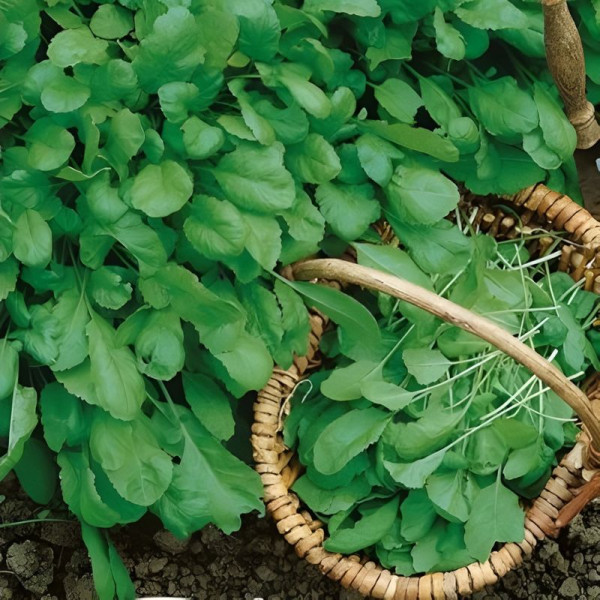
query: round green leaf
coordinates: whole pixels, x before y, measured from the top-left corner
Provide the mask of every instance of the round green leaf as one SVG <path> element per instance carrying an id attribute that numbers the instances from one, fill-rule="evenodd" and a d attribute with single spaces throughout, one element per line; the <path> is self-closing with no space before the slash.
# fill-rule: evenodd
<path id="1" fill-rule="evenodd" d="M 108 47 L 107 41 L 96 39 L 88 27 L 79 27 L 79 28 L 62 31 L 53 38 L 48 47 L 47 54 L 49 59 L 56 65 L 63 68 L 81 63 L 94 64 L 100 64 L 108 58 L 106 51 Z"/>
<path id="2" fill-rule="evenodd" d="M 46 85 L 41 93 L 41 100 L 42 104 L 46 110 L 56 113 L 64 113 L 73 111 L 79 108 L 85 104 L 89 98 L 91 93 L 89 88 L 85 85 L 70 77 L 60 74 Z"/>
<path id="3" fill-rule="evenodd" d="M 189 157 L 193 159 L 202 159 L 207 158 L 218 152 L 225 142 L 225 134 L 221 128 L 212 126 L 207 124 L 196 116 L 192 116 L 184 122 L 181 128 L 183 132 L 183 143 Z"/>
<path id="4" fill-rule="evenodd" d="M 153 433 L 141 419 L 130 422 L 126 422 L 110 417 L 107 413 L 97 412 L 91 429 L 90 446 L 93 457 L 100 464 L 115 488 L 126 500 L 142 506 L 149 506 L 161 497 L 171 482 L 173 467 L 170 457 L 161 450 Z"/>
<path id="5" fill-rule="evenodd" d="M 201 253 L 211 259 L 218 260 L 224 257 L 239 255 L 243 251 L 247 236 L 247 230 L 245 222 L 236 207 L 227 201 L 223 201 L 207 196 L 197 196 L 192 206 L 192 212 L 184 224 L 184 232 L 194 247 Z"/>
<path id="6" fill-rule="evenodd" d="M 67 161 L 75 147 L 75 140 L 71 133 L 48 118 L 42 118 L 34 123 L 25 136 L 26 141 L 30 143 L 28 157 L 28 161 L 31 167 L 43 171 L 50 171 L 59 168 Z"/>
<path id="7" fill-rule="evenodd" d="M 149 165 L 140 171 L 136 177 L 130 192 L 132 204 L 136 209 L 140 210 L 151 217 L 165 217 L 181 209 L 191 196 L 193 191 L 193 183 L 190 176 L 181 165 L 168 159 L 159 165 Z"/>
<path id="8" fill-rule="evenodd" d="M 389 200 L 394 212 L 402 221 L 415 223 L 432 224 L 443 218 L 458 205 L 459 193 L 455 184 L 439 172 L 434 170 L 422 167 L 402 167 L 397 168 L 392 180 L 386 189 Z"/>
<path id="9" fill-rule="evenodd" d="M 121 6 L 109 4 L 104 4 L 99 7 L 92 17 L 90 24 L 90 29 L 97 37 L 108 39 L 117 39 L 126 36 L 133 28 L 133 16 L 128 10 Z"/>
<path id="10" fill-rule="evenodd" d="M 15 228 L 13 235 L 14 253 L 15 257 L 26 266 L 43 268 L 50 262 L 52 253 L 52 234 L 50 228 L 38 212 L 27 208 L 16 221 Z"/>

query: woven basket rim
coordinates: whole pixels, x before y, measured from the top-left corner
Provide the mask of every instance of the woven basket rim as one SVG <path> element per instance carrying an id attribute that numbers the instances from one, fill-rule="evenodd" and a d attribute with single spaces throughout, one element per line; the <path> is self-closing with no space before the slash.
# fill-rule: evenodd
<path id="1" fill-rule="evenodd" d="M 255 404 L 252 440 L 254 459 L 264 487 L 267 510 L 277 523 L 278 530 L 295 549 L 299 556 L 318 566 L 323 574 L 364 595 L 387 600 L 454 600 L 460 595 L 468 595 L 496 582 L 509 571 L 521 564 L 525 556 L 530 555 L 538 542 L 557 530 L 555 521 L 561 508 L 575 496 L 574 491 L 584 483 L 584 457 L 586 445 L 584 440 L 579 441 L 554 470 L 544 489 L 525 515 L 525 539 L 519 543 L 508 543 L 492 553 L 487 561 L 474 563 L 452 571 L 407 577 L 396 575 L 367 558 L 332 553 L 322 548 L 326 535 L 321 523 L 314 518 L 308 510 L 300 510 L 300 500 L 289 488 L 298 474 L 298 466 L 291 462 L 296 452 L 285 447 L 280 434 L 282 405 L 300 381 L 306 377 L 312 366 L 327 319 L 317 311 L 311 311 L 310 349 L 306 357 L 296 357 L 293 366 L 286 370 L 275 368 L 271 379 L 259 394 Z M 600 224 L 583 208 L 569 198 L 540 184 L 526 189 L 511 197 L 503 196 L 502 200 L 534 212 L 547 223 L 548 230 L 564 230 L 570 235 L 564 240 L 581 244 L 596 251 L 600 243 Z M 600 394 L 600 382 L 595 379 L 590 392 Z"/>

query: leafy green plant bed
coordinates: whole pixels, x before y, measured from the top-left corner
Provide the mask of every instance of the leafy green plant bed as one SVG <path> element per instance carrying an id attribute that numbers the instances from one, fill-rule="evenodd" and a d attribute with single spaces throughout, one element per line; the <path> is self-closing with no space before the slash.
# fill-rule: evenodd
<path id="1" fill-rule="evenodd" d="M 0 478 L 14 469 L 28 493 L 42 505 L 62 499 L 79 521 L 94 564 L 100 600 L 131 598 L 132 586 L 107 533 L 109 527 L 134 522 L 150 510 L 174 533 L 184 537 L 212 522 L 227 533 L 240 527 L 240 514 L 262 510 L 260 478 L 240 459 L 248 453 L 241 398 L 265 384 L 275 363 L 285 367 L 306 351 L 309 321 L 301 295 L 272 275 L 275 268 L 318 252 L 335 255 L 368 232 L 369 225 L 385 213 L 410 249 L 439 270 L 467 250 L 443 217 L 458 205 L 458 181 L 479 192 L 511 193 L 540 180 L 576 196 L 572 151 L 576 140 L 552 88 L 543 57 L 540 6 L 518 0 L 365 0 L 289 1 L 243 0 L 0 0 L 0 435 L 7 450 L 0 461 Z M 585 41 L 593 67 L 598 34 L 592 3 L 580 0 L 574 6 L 586 19 Z"/>
<path id="2" fill-rule="evenodd" d="M 524 503 L 539 494 L 564 448 L 573 444 L 577 430 L 570 407 L 528 370 L 486 342 L 419 309 L 386 296 L 360 293 L 360 301 L 345 299 L 355 324 L 342 322 L 340 328 L 327 333 L 321 346 L 326 356 L 323 368 L 297 387 L 284 431 L 286 445 L 297 448 L 299 459 L 307 469 L 291 488 L 327 525 L 326 550 L 348 554 L 364 550 L 383 565 L 403 575 L 456 569 L 475 561 L 486 561 L 496 542 L 521 542 L 524 537 Z M 590 329 L 598 311 L 598 296 L 584 290 L 565 273 L 551 271 L 553 248 L 542 258 L 532 259 L 526 249 L 528 238 L 497 243 L 492 238 L 480 235 L 463 239 L 471 248 L 470 257 L 442 270 L 426 268 L 424 261 L 394 247 L 354 243 L 359 263 L 401 276 L 495 321 L 559 367 L 571 380 L 580 381 L 590 366 L 598 370 L 598 333 Z M 350 334 L 361 326 L 360 338 Z M 341 293 L 327 289 L 326 293 L 333 297 Z"/>

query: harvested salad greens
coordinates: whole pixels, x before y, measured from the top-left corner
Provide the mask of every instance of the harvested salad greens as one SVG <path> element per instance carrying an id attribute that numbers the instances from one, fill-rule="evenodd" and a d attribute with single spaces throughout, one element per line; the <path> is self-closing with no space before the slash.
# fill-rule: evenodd
<path id="1" fill-rule="evenodd" d="M 573 443 L 577 432 L 571 408 L 529 371 L 486 342 L 415 307 L 383 295 L 364 293 L 354 315 L 380 332 L 379 342 L 368 349 L 369 334 L 363 330 L 364 347 L 349 337 L 349 322 L 326 334 L 321 346 L 326 356 L 324 369 L 297 386 L 284 430 L 286 444 L 295 448 L 306 470 L 292 488 L 328 527 L 327 550 L 349 554 L 364 550 L 383 565 L 403 575 L 459 568 L 477 560 L 485 561 L 496 542 L 520 542 L 524 537 L 524 509 L 520 500 L 539 496 L 560 451 Z M 553 252 L 540 259 L 530 259 L 524 240 L 496 243 L 491 237 L 471 237 L 472 259 L 458 271 L 424 271 L 401 249 L 356 242 L 358 262 L 403 277 L 495 321 L 559 367 L 571 380 L 580 380 L 590 365 L 598 369 L 598 334 L 590 329 L 598 308 L 599 296 L 585 291 L 565 273 L 548 271 Z"/>

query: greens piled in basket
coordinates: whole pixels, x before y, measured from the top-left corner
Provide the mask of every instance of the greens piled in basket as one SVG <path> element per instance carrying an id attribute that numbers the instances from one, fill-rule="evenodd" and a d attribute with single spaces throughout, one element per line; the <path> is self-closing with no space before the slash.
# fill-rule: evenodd
<path id="1" fill-rule="evenodd" d="M 476 560 L 485 561 L 496 542 L 520 542 L 524 536 L 524 510 L 520 499 L 538 496 L 562 448 L 573 444 L 577 430 L 571 409 L 528 370 L 486 342 L 415 307 L 389 297 L 363 292 L 360 303 L 347 297 L 346 315 L 351 315 L 355 326 L 346 319 L 339 329 L 326 333 L 321 345 L 325 368 L 297 387 L 284 431 L 286 445 L 297 447 L 299 458 L 306 470 L 291 488 L 328 526 L 327 550 L 349 554 L 362 550 L 401 575 L 458 568 Z M 495 321 L 559 367 L 571 380 L 580 380 L 589 366 L 600 367 L 594 346 L 598 334 L 590 329 L 597 313 L 598 297 L 561 272 L 551 272 L 549 266 L 560 252 L 549 251 L 541 258 L 531 258 L 527 249 L 528 238 L 497 243 L 492 237 L 480 235 L 460 238 L 471 251 L 471 258 L 431 270 L 423 256 L 416 257 L 423 271 L 405 251 L 392 247 L 356 242 L 357 262 L 403 277 Z M 313 295 L 312 302 L 324 309 L 328 298 L 341 294 L 334 290 L 310 291 L 307 284 L 293 284 L 301 292 Z"/>

